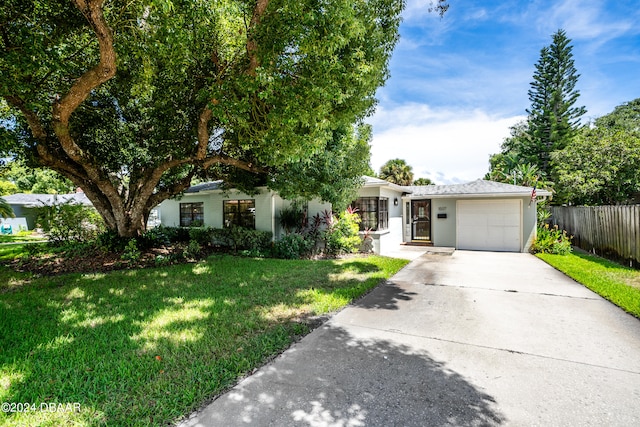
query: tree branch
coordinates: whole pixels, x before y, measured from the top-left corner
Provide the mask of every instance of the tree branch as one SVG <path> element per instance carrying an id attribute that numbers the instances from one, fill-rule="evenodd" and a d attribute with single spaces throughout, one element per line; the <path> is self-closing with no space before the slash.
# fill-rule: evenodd
<path id="1" fill-rule="evenodd" d="M 95 88 L 112 78 L 116 72 L 116 55 L 113 43 L 113 34 L 104 17 L 102 7 L 105 0 L 74 0 L 75 5 L 83 14 L 92 28 L 98 40 L 100 55 L 99 63 L 76 80 L 67 93 L 61 100 L 54 102 L 52 119 L 54 130 L 60 141 L 63 149 L 71 159 L 82 164 L 88 162 L 86 156 L 70 135 L 69 126 L 70 116 Z"/>
<path id="2" fill-rule="evenodd" d="M 28 108 L 23 99 L 16 95 L 3 96 L 8 104 L 21 111 L 25 117 L 35 139 L 40 143 L 46 144 L 47 139 L 47 134 L 39 118 L 36 113 Z"/>
<path id="3" fill-rule="evenodd" d="M 201 113 L 199 117 L 198 128 L 197 127 L 198 144 L 196 156 L 197 160 L 203 160 L 206 158 L 207 150 L 208 145 L 210 136 L 208 128 L 209 123 L 213 115 L 212 111 L 207 105 Z"/>
<path id="4" fill-rule="evenodd" d="M 258 45 L 252 33 L 259 24 L 269 4 L 269 0 L 257 0 L 248 29 L 246 47 L 249 58 L 249 66 L 246 73 L 255 77 L 257 67 L 259 66 L 259 62 L 257 52 Z"/>

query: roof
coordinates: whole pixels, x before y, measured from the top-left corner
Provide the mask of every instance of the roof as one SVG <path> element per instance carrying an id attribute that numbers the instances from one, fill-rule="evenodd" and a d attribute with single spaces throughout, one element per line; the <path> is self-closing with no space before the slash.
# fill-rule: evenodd
<path id="1" fill-rule="evenodd" d="M 477 197 L 488 196 L 527 196 L 531 195 L 533 188 L 531 187 L 520 186 L 497 182 L 479 179 L 468 183 L 441 185 L 411 186 L 407 187 L 412 193 L 411 197 L 422 196 L 454 197 L 463 196 Z M 551 192 L 543 189 L 536 189 L 537 196 L 552 196 Z"/>
<path id="2" fill-rule="evenodd" d="M 398 191 L 406 193 L 411 193 L 411 187 L 404 186 L 398 185 L 382 179 L 368 176 L 363 176 L 364 184 L 365 187 L 370 186 L 386 186 Z"/>
<path id="3" fill-rule="evenodd" d="M 213 181 L 199 184 L 189 187 L 184 193 L 196 193 L 204 191 L 208 191 L 219 190 L 223 189 L 223 180 Z"/>
<path id="4" fill-rule="evenodd" d="M 79 204 L 87 206 L 92 206 L 92 204 L 85 193 L 79 192 L 80 193 L 62 194 L 33 194 L 19 193 L 11 195 L 2 196 L 9 205 L 18 205 L 29 208 L 34 208 L 46 206 L 51 206 L 55 204 L 70 203 L 75 204 Z"/>
<path id="5" fill-rule="evenodd" d="M 501 196 L 522 197 L 531 195 L 533 188 L 479 179 L 468 183 L 458 184 L 435 185 L 413 186 L 401 186 L 382 179 L 363 175 L 364 187 L 388 187 L 397 191 L 409 194 L 412 198 L 425 196 L 434 197 L 458 197 L 462 196 L 473 197 L 494 197 Z M 197 193 L 224 189 L 224 184 L 222 180 L 219 180 L 195 185 L 187 189 L 184 193 Z M 536 189 L 537 196 L 549 196 L 553 195 L 549 191 L 542 189 Z"/>

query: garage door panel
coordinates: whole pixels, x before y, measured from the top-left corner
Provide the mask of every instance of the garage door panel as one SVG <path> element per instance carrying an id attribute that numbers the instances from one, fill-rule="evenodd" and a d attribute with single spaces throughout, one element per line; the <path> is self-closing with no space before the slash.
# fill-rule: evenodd
<path id="1" fill-rule="evenodd" d="M 501 251 L 512 251 L 519 252 L 521 248 L 521 200 L 495 200 L 477 201 L 457 201 L 457 249 Z"/>

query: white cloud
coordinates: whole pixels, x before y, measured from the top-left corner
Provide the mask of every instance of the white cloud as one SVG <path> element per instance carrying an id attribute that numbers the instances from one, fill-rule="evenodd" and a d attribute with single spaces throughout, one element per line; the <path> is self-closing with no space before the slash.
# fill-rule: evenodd
<path id="1" fill-rule="evenodd" d="M 415 177 L 427 177 L 440 184 L 472 181 L 483 177 L 488 170 L 489 155 L 498 152 L 502 140 L 509 135 L 509 127 L 525 117 L 520 116 L 508 117 L 494 117 L 480 110 L 468 111 L 454 111 L 442 109 L 433 109 L 427 105 L 413 103 L 398 106 L 394 108 L 379 108 L 377 112 L 369 121 L 373 126 L 374 134 L 372 142 L 372 166 L 377 172 L 386 161 L 395 158 L 405 159 L 413 168 Z"/>
<path id="2" fill-rule="evenodd" d="M 610 40 L 622 35 L 633 29 L 636 25 L 630 20 L 610 20 L 607 16 L 607 6 L 606 2 L 589 0 L 565 0 L 562 2 L 554 5 L 551 11 L 551 16 L 540 16 L 539 21 L 542 25 L 550 30 L 554 31 L 558 28 L 564 28 L 571 39 L 595 40 L 599 46 Z"/>

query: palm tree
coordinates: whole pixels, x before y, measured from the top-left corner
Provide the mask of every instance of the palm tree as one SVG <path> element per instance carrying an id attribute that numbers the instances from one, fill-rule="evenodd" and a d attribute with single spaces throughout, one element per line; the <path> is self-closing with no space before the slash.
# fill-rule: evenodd
<path id="1" fill-rule="evenodd" d="M 433 185 L 434 183 L 431 179 L 422 177 L 415 180 L 414 179 L 413 185 L 416 186 Z"/>
<path id="2" fill-rule="evenodd" d="M 0 197 L 0 217 L 4 218 L 15 217 L 13 210 L 6 200 Z"/>
<path id="3" fill-rule="evenodd" d="M 399 185 L 408 186 L 412 184 L 413 180 L 413 176 L 412 167 L 407 164 L 405 160 L 399 159 L 393 159 L 388 161 L 381 167 L 379 177 L 392 183 Z"/>

